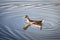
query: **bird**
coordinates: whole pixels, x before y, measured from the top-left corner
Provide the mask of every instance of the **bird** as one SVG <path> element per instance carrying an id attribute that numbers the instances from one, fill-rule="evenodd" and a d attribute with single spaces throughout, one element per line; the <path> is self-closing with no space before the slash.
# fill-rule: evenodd
<path id="1" fill-rule="evenodd" d="M 44 19 L 38 21 L 36 20 L 31 20 L 28 15 L 25 15 L 25 17 L 27 21 L 26 20 L 27 24 L 22 28 L 25 30 L 26 30 L 31 26 L 37 27 L 41 30 L 42 30 L 42 26 L 43 26 Z"/>

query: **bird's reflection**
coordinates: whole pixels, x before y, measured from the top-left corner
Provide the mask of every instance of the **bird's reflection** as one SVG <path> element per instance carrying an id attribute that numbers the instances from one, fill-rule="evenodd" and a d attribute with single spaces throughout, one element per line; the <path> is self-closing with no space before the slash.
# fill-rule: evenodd
<path id="1" fill-rule="evenodd" d="M 24 28 L 22 29 L 27 30 L 27 28 L 31 25 L 27 23 L 24 27 Z"/>

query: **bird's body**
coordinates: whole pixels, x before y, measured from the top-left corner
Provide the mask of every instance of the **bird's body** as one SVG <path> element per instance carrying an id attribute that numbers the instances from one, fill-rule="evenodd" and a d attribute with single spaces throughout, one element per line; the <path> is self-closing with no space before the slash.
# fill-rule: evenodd
<path id="1" fill-rule="evenodd" d="M 25 17 L 27 21 L 27 24 L 29 24 L 31 26 L 38 27 L 42 30 L 43 21 L 45 20 L 38 20 L 40 21 L 32 20 L 26 15 Z M 26 25 L 24 28 L 27 26 L 29 25 Z"/>

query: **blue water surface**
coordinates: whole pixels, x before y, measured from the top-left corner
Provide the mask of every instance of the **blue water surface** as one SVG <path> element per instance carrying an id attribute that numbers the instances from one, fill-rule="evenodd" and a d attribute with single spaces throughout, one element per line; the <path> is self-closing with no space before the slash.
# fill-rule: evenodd
<path id="1" fill-rule="evenodd" d="M 34 1 L 30 0 L 25 0 L 27 1 L 21 0 L 1 0 L 0 3 L 0 40 L 60 40 L 60 0 L 32 0 Z M 27 30 L 23 30 L 23 28 L 26 23 L 26 21 L 24 17 L 25 15 L 29 15 L 30 19 L 39 20 L 42 18 L 44 18 L 43 28 L 41 31 L 39 28 L 32 26 L 30 26 Z"/>

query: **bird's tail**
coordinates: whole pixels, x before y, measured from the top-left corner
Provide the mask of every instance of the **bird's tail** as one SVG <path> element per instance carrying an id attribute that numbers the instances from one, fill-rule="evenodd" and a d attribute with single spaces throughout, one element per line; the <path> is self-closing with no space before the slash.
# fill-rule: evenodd
<path id="1" fill-rule="evenodd" d="M 44 23 L 44 19 L 43 18 L 41 19 L 42 23 Z"/>

